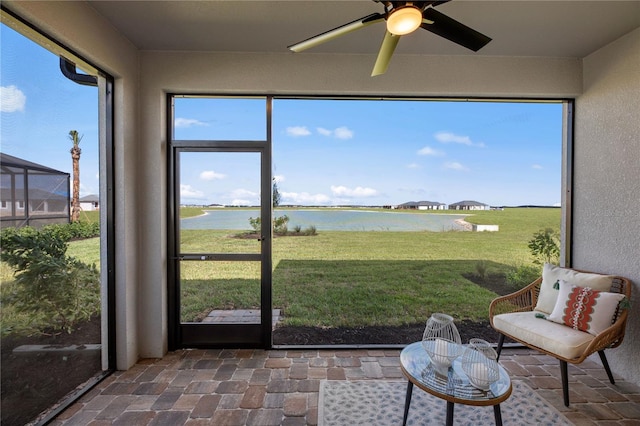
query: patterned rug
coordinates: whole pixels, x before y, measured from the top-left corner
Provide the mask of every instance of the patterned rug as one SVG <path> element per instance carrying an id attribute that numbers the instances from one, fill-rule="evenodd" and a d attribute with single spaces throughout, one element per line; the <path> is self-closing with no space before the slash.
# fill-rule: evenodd
<path id="1" fill-rule="evenodd" d="M 335 381 L 323 380 L 320 386 L 318 426 L 347 426 L 360 425 L 381 426 L 402 424 L 407 381 Z M 561 413 L 533 391 L 530 387 L 519 381 L 512 381 L 513 390 L 511 396 L 500 405 L 504 426 L 515 425 L 573 425 Z M 414 387 L 407 425 L 444 425 L 446 417 L 446 402 Z M 492 406 L 478 407 L 456 404 L 454 410 L 454 425 L 468 425 L 472 426 L 495 425 L 494 411 Z"/>

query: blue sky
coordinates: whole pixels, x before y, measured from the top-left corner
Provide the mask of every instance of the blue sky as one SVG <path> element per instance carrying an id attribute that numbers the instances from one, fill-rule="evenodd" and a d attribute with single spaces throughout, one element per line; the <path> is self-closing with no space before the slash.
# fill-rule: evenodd
<path id="1" fill-rule="evenodd" d="M 312 100 L 275 99 L 273 111 L 273 165 L 283 204 L 322 205 L 394 205 L 409 201 L 435 201 L 449 203 L 465 200 L 474 200 L 493 205 L 557 205 L 560 201 L 562 118 L 562 104 L 422 101 Z M 0 145 L 2 152 L 71 173 L 69 130 L 75 129 L 82 135 L 81 196 L 98 193 L 98 136 L 97 89 L 69 82 L 59 71 L 57 57 L 2 25 L 0 36 L 2 52 L 0 76 L 2 115 Z M 181 199 L 183 203 L 204 204 L 258 204 L 257 160 L 252 156 L 232 157 L 221 155 L 185 155 L 181 176 Z M 176 139 L 266 139 L 264 99 L 233 101 L 186 98 L 176 100 Z"/>
<path id="2" fill-rule="evenodd" d="M 449 203 L 465 200 L 474 200 L 493 205 L 553 205 L 560 202 L 562 108 L 561 104 L 523 103 L 419 101 L 319 100 L 275 99 L 273 109 L 274 172 L 284 204 L 321 205 L 394 205 L 409 201 L 435 201 Z M 266 134 L 264 120 L 265 102 L 260 100 L 228 101 L 224 100 L 178 99 L 176 103 L 176 139 L 264 139 Z M 257 180 L 252 188 L 241 188 L 235 185 L 243 168 L 209 158 L 200 163 L 193 156 L 183 178 L 183 202 L 228 204 L 233 202 L 257 204 Z M 220 188 L 228 188 L 228 194 L 244 194 L 245 198 L 221 197 Z M 207 187 L 217 187 L 216 197 L 208 197 Z"/>
<path id="3" fill-rule="evenodd" d="M 72 173 L 71 151 L 72 143 L 68 136 L 70 130 L 77 130 L 82 137 L 80 144 L 82 151 L 80 166 L 81 196 L 98 193 L 98 88 L 79 85 L 68 80 L 59 72 L 59 58 L 4 25 L 0 25 L 0 84 L 1 88 L 0 97 L 1 119 L 0 126 L 0 150 L 4 153 L 66 172 Z"/>

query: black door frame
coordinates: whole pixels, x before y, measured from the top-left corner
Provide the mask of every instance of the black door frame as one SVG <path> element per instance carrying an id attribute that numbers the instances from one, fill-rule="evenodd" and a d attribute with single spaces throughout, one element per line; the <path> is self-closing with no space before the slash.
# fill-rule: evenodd
<path id="1" fill-rule="evenodd" d="M 193 254 L 180 252 L 179 229 L 179 184 L 179 153 L 184 152 L 196 152 L 259 153 L 261 158 L 260 182 L 261 202 L 260 211 L 261 223 L 272 223 L 272 183 L 271 98 L 266 98 L 267 131 L 265 140 L 257 141 L 177 140 L 173 139 L 174 107 L 174 94 L 167 94 L 167 128 L 170 144 L 168 152 L 168 252 L 168 316 L 169 348 L 173 350 L 179 348 L 270 348 L 272 344 L 272 230 L 270 226 L 263 227 L 260 240 L 261 248 L 260 253 L 201 253 Z M 261 319 L 260 324 L 232 324 L 180 323 L 180 261 L 257 261 L 261 263 Z"/>

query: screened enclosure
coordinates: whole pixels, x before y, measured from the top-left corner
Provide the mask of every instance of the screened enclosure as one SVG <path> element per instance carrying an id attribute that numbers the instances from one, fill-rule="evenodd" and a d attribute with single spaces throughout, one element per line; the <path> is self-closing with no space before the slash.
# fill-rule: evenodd
<path id="1" fill-rule="evenodd" d="M 36 228 L 55 223 L 68 223 L 70 211 L 69 186 L 70 174 L 9 155 L 0 152 L 1 183 L 0 188 L 0 217 L 2 227 L 14 227 L 31 226 Z"/>

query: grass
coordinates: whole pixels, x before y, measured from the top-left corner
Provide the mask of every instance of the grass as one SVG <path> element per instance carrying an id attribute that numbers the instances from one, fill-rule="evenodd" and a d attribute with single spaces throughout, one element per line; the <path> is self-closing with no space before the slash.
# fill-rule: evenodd
<path id="1" fill-rule="evenodd" d="M 532 209 L 475 212 L 467 219 L 471 223 L 500 225 L 500 232 L 333 232 L 323 231 L 312 237 L 286 237 L 273 239 L 273 305 L 284 312 L 284 325 L 337 326 L 394 325 L 421 322 L 433 312 L 448 312 L 457 319 L 486 320 L 489 302 L 497 295 L 467 280 L 464 275 L 477 273 L 480 261 L 486 274 L 505 274 L 519 266 L 531 266 L 533 259 L 527 246 L 534 233 L 545 227 L 559 228 L 560 209 Z M 243 262 L 223 265 L 199 262 L 183 271 L 182 292 L 182 321 L 197 320 L 210 309 L 254 309 L 259 307 L 259 289 L 256 278 L 248 278 L 245 272 L 247 265 Z M 228 231 L 183 231 L 181 248 L 186 252 L 258 252 L 258 241 L 230 239 Z"/>
<path id="2" fill-rule="evenodd" d="M 546 227 L 559 228 L 561 209 L 524 208 L 499 211 L 477 211 L 467 218 L 470 223 L 499 225 L 499 232 L 377 232 L 337 232 L 321 231 L 315 236 L 276 237 L 273 241 L 273 306 L 283 310 L 285 325 L 339 326 L 394 325 L 422 322 L 434 312 L 447 312 L 457 319 L 486 320 L 490 302 L 496 294 L 466 279 L 465 275 L 478 273 L 479 264 L 486 274 L 505 274 L 520 266 L 533 266 L 533 258 L 527 245 L 533 234 Z M 260 275 L 258 262 L 185 262 L 181 263 L 181 321 L 198 321 L 212 309 L 254 309 L 260 306 Z M 185 252 L 258 253 L 261 245 L 257 240 L 230 238 L 235 231 L 185 230 L 181 236 L 181 250 Z M 95 238 L 70 243 L 68 254 L 89 263 L 99 264 L 99 241 Z M 0 271 L 0 282 L 12 281 L 10 269 L 3 265 Z M 197 216 L 203 212 L 197 208 L 181 209 L 181 217 Z M 452 214 L 438 211 L 426 213 Z"/>

